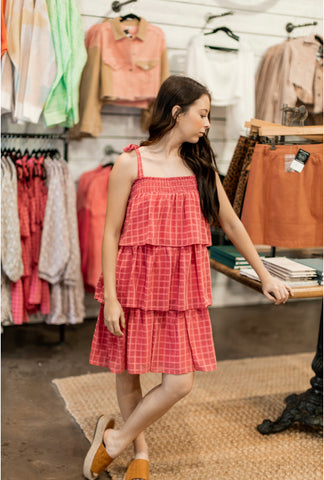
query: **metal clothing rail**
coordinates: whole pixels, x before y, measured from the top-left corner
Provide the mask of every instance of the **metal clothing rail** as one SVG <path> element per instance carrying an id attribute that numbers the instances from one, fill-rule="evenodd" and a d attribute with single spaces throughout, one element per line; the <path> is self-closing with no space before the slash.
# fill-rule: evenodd
<path id="1" fill-rule="evenodd" d="M 291 33 L 295 28 L 299 28 L 309 26 L 315 26 L 319 23 L 317 21 L 313 21 L 315 22 L 302 24 L 296 25 L 291 24 L 293 23 L 287 23 L 285 28 L 288 33 Z"/>
<path id="2" fill-rule="evenodd" d="M 111 9 L 115 12 L 120 12 L 121 8 L 126 5 L 132 3 L 136 2 L 138 0 L 128 0 L 122 3 L 118 1 L 114 1 L 111 6 Z"/>
<path id="3" fill-rule="evenodd" d="M 1 137 L 5 137 L 14 138 L 18 137 L 25 138 L 41 138 L 60 139 L 64 140 L 67 138 L 65 134 L 50 134 L 30 133 L 21 133 L 5 132 L 1 132 Z"/>

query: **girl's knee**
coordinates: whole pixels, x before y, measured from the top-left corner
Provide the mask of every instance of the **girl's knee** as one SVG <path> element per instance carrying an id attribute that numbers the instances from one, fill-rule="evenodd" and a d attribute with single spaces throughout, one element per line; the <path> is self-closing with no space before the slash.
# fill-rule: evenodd
<path id="1" fill-rule="evenodd" d="M 163 379 L 164 388 L 167 390 L 169 395 L 174 398 L 175 402 L 181 399 L 190 393 L 192 389 L 193 383 L 193 373 L 188 374 L 178 375 L 165 375 Z"/>

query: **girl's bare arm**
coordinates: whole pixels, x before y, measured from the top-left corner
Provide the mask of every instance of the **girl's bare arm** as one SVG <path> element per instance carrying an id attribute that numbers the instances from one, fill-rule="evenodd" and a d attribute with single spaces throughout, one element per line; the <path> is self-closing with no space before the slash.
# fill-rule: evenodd
<path id="1" fill-rule="evenodd" d="M 137 165 L 135 152 L 121 154 L 116 161 L 109 178 L 109 184 L 104 232 L 102 247 L 102 265 L 104 284 L 104 295 L 105 305 L 104 312 L 105 324 L 110 332 L 118 336 L 123 336 L 121 329 L 125 324 L 124 315 L 121 306 L 118 301 L 116 291 L 116 266 L 119 240 L 122 227 L 124 220 L 129 196 L 132 185 L 137 175 Z"/>
<path id="2" fill-rule="evenodd" d="M 264 266 L 245 228 L 240 220 L 237 216 L 232 207 L 225 192 L 218 175 L 216 173 L 216 181 L 220 206 L 219 215 L 219 219 L 222 227 L 227 236 L 256 272 L 262 283 L 263 292 L 266 297 L 277 305 L 281 303 L 285 303 L 292 292 L 291 288 L 281 281 L 270 274 Z"/>

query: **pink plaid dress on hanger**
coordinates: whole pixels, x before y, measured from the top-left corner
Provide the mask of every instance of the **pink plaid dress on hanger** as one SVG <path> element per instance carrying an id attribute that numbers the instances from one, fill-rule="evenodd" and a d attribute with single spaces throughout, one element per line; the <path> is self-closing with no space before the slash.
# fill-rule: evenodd
<path id="1" fill-rule="evenodd" d="M 116 273 L 117 296 L 125 314 L 126 324 L 123 338 L 112 335 L 105 326 L 103 313 L 104 301 L 103 276 L 99 278 L 95 298 L 102 303 L 93 339 L 90 358 L 90 364 L 107 367 L 114 373 L 120 373 L 126 370 L 132 374 L 151 372 L 182 374 L 197 370 L 206 371 L 216 370 L 216 361 L 208 307 L 211 303 L 211 287 L 209 257 L 206 247 L 211 244 L 210 228 L 202 213 L 195 175 L 175 177 L 144 177 L 139 146 L 129 145 L 124 151 L 137 150 L 138 176 L 132 186 L 119 244 Z"/>

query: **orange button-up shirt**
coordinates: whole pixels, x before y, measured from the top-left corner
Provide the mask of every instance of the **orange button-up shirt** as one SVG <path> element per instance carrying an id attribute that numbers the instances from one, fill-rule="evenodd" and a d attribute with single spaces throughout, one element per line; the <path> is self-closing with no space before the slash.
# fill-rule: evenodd
<path id="1" fill-rule="evenodd" d="M 141 18 L 139 22 L 120 22 L 120 18 L 118 17 L 93 26 L 88 32 L 86 39 L 86 46 L 88 54 L 88 60 L 83 72 L 80 88 L 80 122 L 72 134 L 89 134 L 93 136 L 98 136 L 102 130 L 100 112 L 104 103 L 110 103 L 141 108 L 146 108 L 155 98 L 161 84 L 169 75 L 166 44 L 163 31 L 158 27 L 148 23 L 145 19 Z"/>

